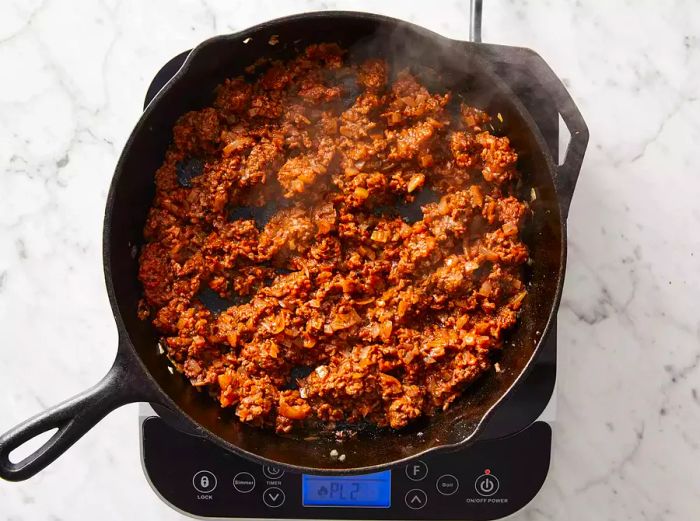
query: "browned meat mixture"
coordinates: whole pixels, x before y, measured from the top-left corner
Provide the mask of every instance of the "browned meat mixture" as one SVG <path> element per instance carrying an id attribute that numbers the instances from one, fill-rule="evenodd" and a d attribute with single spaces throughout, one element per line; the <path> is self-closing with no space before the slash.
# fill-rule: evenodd
<path id="1" fill-rule="evenodd" d="M 169 359 L 195 386 L 205 389 L 224 407 L 232 407 L 241 421 L 287 433 L 301 424 L 370 423 L 399 430 L 417 418 L 447 408 L 475 379 L 491 368 L 506 330 L 513 327 L 526 292 L 521 273 L 529 251 L 519 237 L 529 208 L 517 195 L 517 155 L 506 138 L 489 133 L 491 117 L 478 109 L 458 103 L 449 92 L 429 92 L 410 71 L 392 71 L 381 59 L 351 64 L 338 45 L 312 45 L 290 62 L 271 62 L 254 76 L 229 79 L 217 88 L 212 106 L 183 115 L 174 127 L 172 143 L 155 177 L 156 193 L 145 228 L 139 275 L 145 291 L 140 314 L 153 320 Z"/>

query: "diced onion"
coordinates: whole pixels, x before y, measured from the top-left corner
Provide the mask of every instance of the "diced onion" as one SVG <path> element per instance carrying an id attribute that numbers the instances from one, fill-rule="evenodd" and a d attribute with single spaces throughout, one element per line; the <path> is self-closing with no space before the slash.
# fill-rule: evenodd
<path id="1" fill-rule="evenodd" d="M 482 284 L 479 290 L 479 294 L 485 297 L 487 297 L 491 295 L 492 290 L 492 286 L 490 281 L 489 280 L 485 280 Z"/>
<path id="2" fill-rule="evenodd" d="M 393 330 L 393 326 L 392 321 L 388 320 L 384 321 L 380 327 L 380 334 L 383 340 L 388 341 L 390 338 Z"/>
<path id="3" fill-rule="evenodd" d="M 302 420 L 306 418 L 311 410 L 309 405 L 306 404 L 292 405 L 287 404 L 284 400 L 281 400 L 279 406 L 278 410 L 280 415 L 292 420 Z"/>
<path id="4" fill-rule="evenodd" d="M 362 199 L 366 199 L 369 195 L 369 193 L 365 188 L 361 187 L 357 187 L 354 191 L 354 195 L 359 198 Z"/>
<path id="5" fill-rule="evenodd" d="M 334 331 L 345 329 L 351 327 L 359 322 L 360 322 L 361 318 L 353 308 L 350 308 L 350 311 L 346 313 L 338 313 L 334 315 L 330 323 L 330 328 Z"/>
<path id="6" fill-rule="evenodd" d="M 390 231 L 385 229 L 383 230 L 376 229 L 372 232 L 371 239 L 372 240 L 376 242 L 386 243 L 389 240 L 390 236 Z"/>
<path id="7" fill-rule="evenodd" d="M 508 236 L 516 235 L 518 231 L 518 228 L 516 224 L 510 222 L 506 222 L 508 223 L 503 224 L 502 229 L 505 235 Z"/>
<path id="8" fill-rule="evenodd" d="M 407 193 L 411 193 L 424 184 L 425 176 L 422 174 L 416 174 L 411 177 L 407 187 Z"/>

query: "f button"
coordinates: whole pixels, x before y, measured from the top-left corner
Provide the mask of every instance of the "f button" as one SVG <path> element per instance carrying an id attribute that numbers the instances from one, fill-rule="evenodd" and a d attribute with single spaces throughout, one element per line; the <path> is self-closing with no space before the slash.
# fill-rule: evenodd
<path id="1" fill-rule="evenodd" d="M 428 466 L 422 461 L 418 460 L 413 462 L 412 462 L 407 465 L 405 471 L 408 478 L 413 481 L 420 481 L 426 478 L 428 474 Z"/>

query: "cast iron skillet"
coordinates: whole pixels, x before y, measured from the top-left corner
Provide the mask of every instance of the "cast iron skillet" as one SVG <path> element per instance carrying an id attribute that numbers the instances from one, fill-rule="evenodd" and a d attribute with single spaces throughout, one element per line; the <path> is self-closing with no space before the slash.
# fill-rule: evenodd
<path id="1" fill-rule="evenodd" d="M 180 70 L 147 107 L 125 145 L 115 171 L 107 201 L 104 228 L 104 267 L 107 290 L 120 337 L 115 362 L 103 380 L 91 389 L 24 422 L 0 437 L 0 477 L 9 480 L 25 480 L 46 467 L 113 409 L 130 402 L 149 402 L 168 408 L 176 418 L 203 437 L 242 456 L 299 471 L 318 473 L 372 472 L 432 450 L 460 447 L 473 441 L 491 412 L 524 376 L 556 314 L 563 284 L 566 249 L 565 219 L 589 135 L 583 119 L 560 81 L 538 55 L 528 50 L 451 40 L 406 22 L 375 15 L 350 12 L 322 12 L 293 16 L 265 23 L 236 34 L 208 39 L 193 50 Z M 338 445 L 332 438 L 320 437 L 311 441 L 295 437 L 283 437 L 228 419 L 214 400 L 194 389 L 183 377 L 169 372 L 165 358 L 158 353 L 156 336 L 149 322 L 137 319 L 137 304 L 143 293 L 137 277 L 138 253 L 146 214 L 154 193 L 153 174 L 162 162 L 176 118 L 187 111 L 202 107 L 211 100 L 213 88 L 227 77 L 235 76 L 261 56 L 286 57 L 313 42 L 337 42 L 352 54 L 384 57 L 396 65 L 428 66 L 440 72 L 440 84 L 493 114 L 500 112 L 506 123 L 505 130 L 520 154 L 519 166 L 527 183 L 537 190 L 529 242 L 533 262 L 528 274 L 530 284 L 522 315 L 501 360 L 502 373 L 490 373 L 473 386 L 449 410 L 402 432 L 378 431 L 371 435 L 362 434 L 343 443 L 344 461 L 329 459 L 329 452 Z M 539 130 L 508 86 L 490 69 L 489 58 L 495 52 L 503 59 L 524 63 L 542 77 L 544 101 L 555 105 L 572 135 L 562 166 L 555 165 Z M 32 438 L 51 429 L 59 429 L 44 445 L 20 462 L 11 463 L 8 453 Z M 270 36 L 278 35 L 279 45 L 269 45 Z"/>

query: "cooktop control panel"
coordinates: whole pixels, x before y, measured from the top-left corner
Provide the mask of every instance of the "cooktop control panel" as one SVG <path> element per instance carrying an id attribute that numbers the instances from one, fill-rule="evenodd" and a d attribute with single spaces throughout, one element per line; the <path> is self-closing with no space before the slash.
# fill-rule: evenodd
<path id="1" fill-rule="evenodd" d="M 318 476 L 294 473 L 272 466 L 262 466 L 225 451 L 206 440 L 174 429 L 158 416 L 151 416 L 142 421 L 142 455 L 146 474 L 155 491 L 173 507 L 191 515 L 216 518 L 333 519 L 395 519 L 478 520 L 497 519 L 513 513 L 527 504 L 541 488 L 549 467 L 551 440 L 551 430 L 548 423 L 539 421 L 513 436 L 496 440 L 480 441 L 469 447 L 455 452 L 432 454 L 382 472 L 353 476 Z M 173 456 L 177 454 L 177 465 L 173 464 Z"/>

